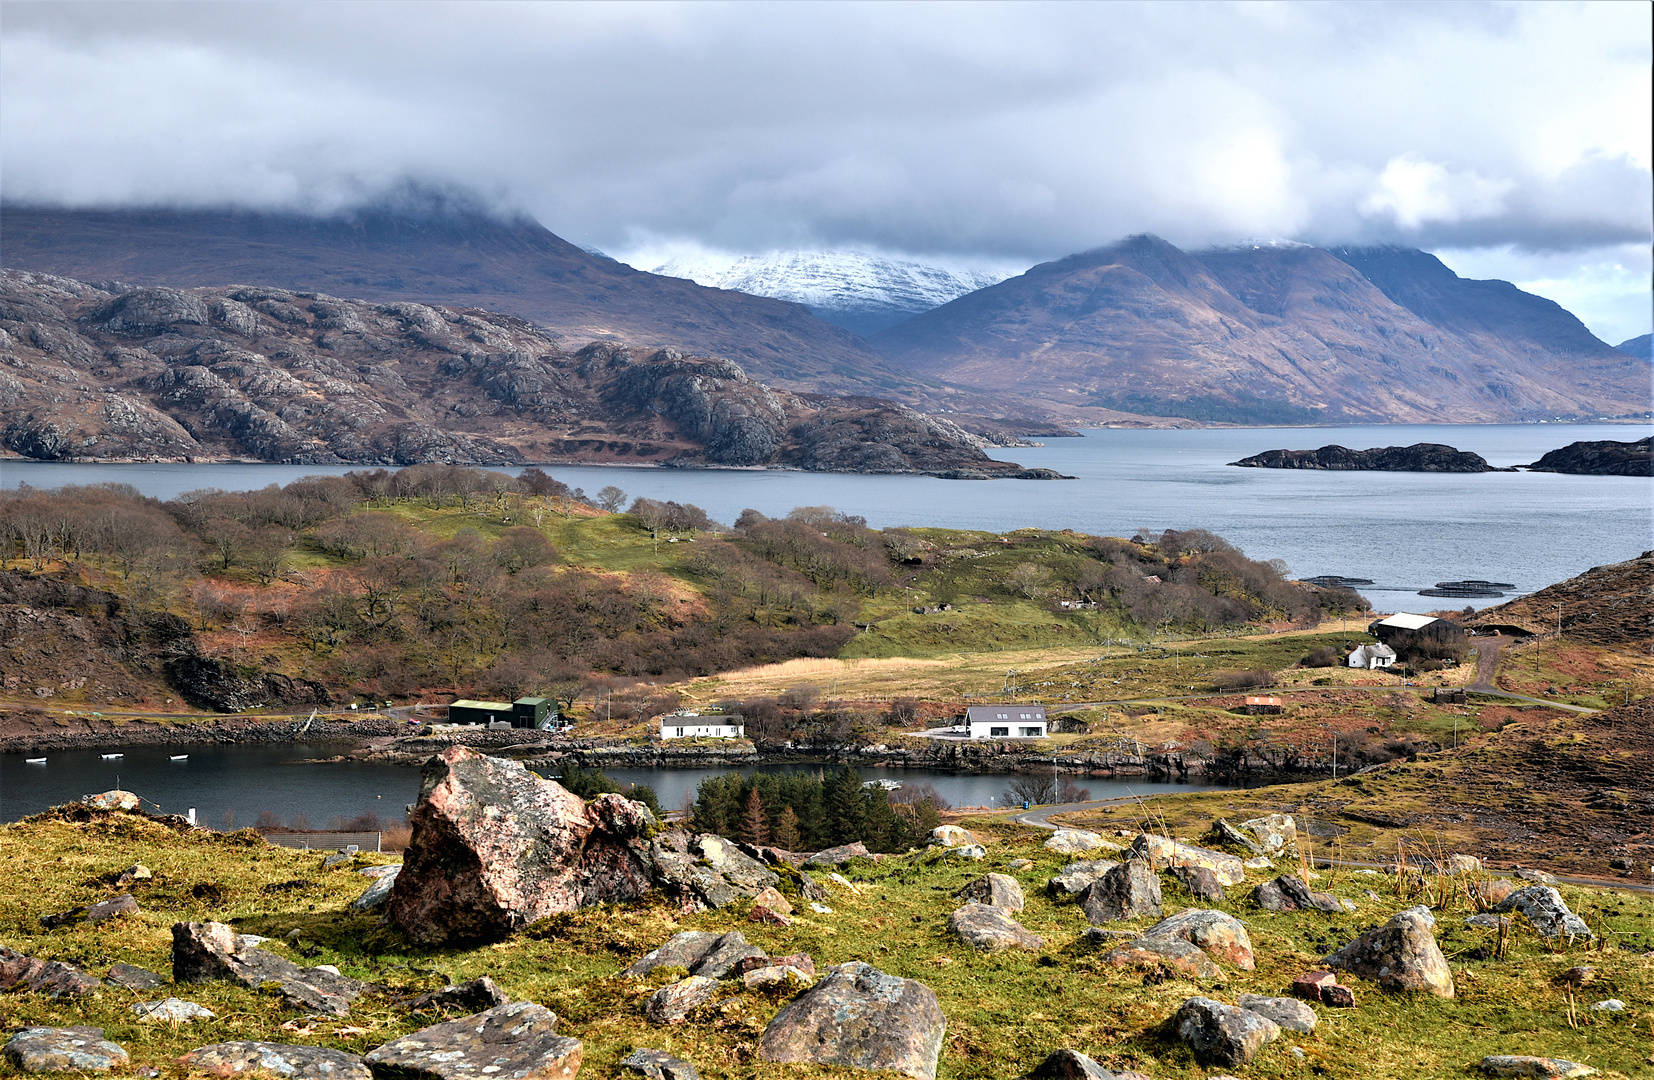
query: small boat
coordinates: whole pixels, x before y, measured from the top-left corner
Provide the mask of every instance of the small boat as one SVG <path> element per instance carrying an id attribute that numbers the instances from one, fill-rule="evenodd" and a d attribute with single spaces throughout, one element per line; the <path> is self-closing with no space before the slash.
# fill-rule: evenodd
<path id="1" fill-rule="evenodd" d="M 115 753 L 113 754 L 104 754 L 100 755 L 103 760 L 121 760 L 125 755 L 121 753 Z"/>
<path id="2" fill-rule="evenodd" d="M 37 758 L 25 758 L 25 762 L 28 764 L 47 764 L 47 757 L 39 757 Z"/>
<path id="3" fill-rule="evenodd" d="M 189 755 L 185 754 L 186 755 L 173 755 L 169 757 L 169 760 L 174 761 L 184 761 L 188 760 Z"/>

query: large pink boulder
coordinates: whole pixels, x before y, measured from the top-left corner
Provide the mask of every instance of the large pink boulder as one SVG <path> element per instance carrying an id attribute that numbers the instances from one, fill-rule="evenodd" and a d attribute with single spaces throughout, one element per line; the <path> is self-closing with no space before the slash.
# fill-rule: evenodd
<path id="1" fill-rule="evenodd" d="M 654 887 L 649 839 L 659 826 L 646 807 L 609 793 L 587 803 L 555 782 L 538 778 L 518 762 L 486 756 L 459 745 L 442 751 L 424 765 L 420 797 L 411 814 L 412 837 L 389 900 L 389 919 L 412 941 L 423 944 L 493 941 L 547 916 L 603 902 L 638 898 Z"/>

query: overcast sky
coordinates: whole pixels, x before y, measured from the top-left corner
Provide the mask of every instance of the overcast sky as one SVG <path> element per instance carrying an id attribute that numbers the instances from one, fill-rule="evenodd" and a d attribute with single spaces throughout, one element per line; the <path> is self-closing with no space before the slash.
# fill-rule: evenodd
<path id="1" fill-rule="evenodd" d="M 1610 342 L 1650 331 L 1651 39 L 1649 5 L 1638 2 L 1581 4 L 802 4 L 0 4 L 0 189 L 8 200 L 89 205 L 160 203 L 338 208 L 407 179 L 469 187 L 573 240 L 647 266 L 663 251 L 851 247 L 981 267 L 1016 268 L 1148 230 L 1188 247 L 1266 236 L 1325 243 L 1397 241 L 1434 250 L 1463 274 L 1504 277 L 1563 302 Z"/>

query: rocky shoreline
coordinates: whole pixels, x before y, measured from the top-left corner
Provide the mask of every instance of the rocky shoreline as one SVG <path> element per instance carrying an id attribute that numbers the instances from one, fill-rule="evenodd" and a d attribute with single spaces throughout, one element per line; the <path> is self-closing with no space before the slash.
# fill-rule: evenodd
<path id="1" fill-rule="evenodd" d="M 1514 468 L 1496 468 L 1479 455 L 1441 444 L 1419 443 L 1404 447 L 1389 447 L 1355 450 L 1334 444 L 1311 450 L 1270 450 L 1229 464 L 1237 467 L 1339 471 L 1393 471 L 1455 473 L 1514 472 Z"/>
<path id="2" fill-rule="evenodd" d="M 85 716 L 60 719 L 14 711 L 0 712 L 0 753 L 27 753 L 160 745 L 255 745 L 300 742 L 360 744 L 369 739 L 398 735 L 407 728 L 406 722 L 387 716 L 366 716 L 345 723 L 280 719 L 227 718 L 196 722 L 172 722 L 158 718 L 131 718 L 122 722 Z"/>

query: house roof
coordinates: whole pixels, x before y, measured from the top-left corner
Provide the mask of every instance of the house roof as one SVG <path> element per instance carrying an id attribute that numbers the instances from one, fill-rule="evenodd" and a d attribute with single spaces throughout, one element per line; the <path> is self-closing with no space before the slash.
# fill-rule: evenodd
<path id="1" fill-rule="evenodd" d="M 970 706 L 966 708 L 967 722 L 987 722 L 999 719 L 1000 712 L 1006 714 L 1008 719 L 1021 719 L 1021 714 L 1025 713 L 1029 714 L 1029 719 L 1043 721 L 1045 717 L 1045 706 L 1041 704 L 1012 704 Z"/>
<path id="2" fill-rule="evenodd" d="M 1439 620 L 1435 617 L 1431 616 L 1400 612 L 1378 621 L 1375 625 L 1410 630 L 1418 630 Z"/>
<path id="3" fill-rule="evenodd" d="M 1283 705 L 1283 699 L 1278 696 L 1266 696 L 1248 695 L 1245 699 L 1245 705 L 1261 705 L 1276 706 Z"/>
<path id="4" fill-rule="evenodd" d="M 512 705 L 506 702 L 465 699 L 460 699 L 450 703 L 450 708 L 456 707 L 508 713 L 512 711 Z"/>

